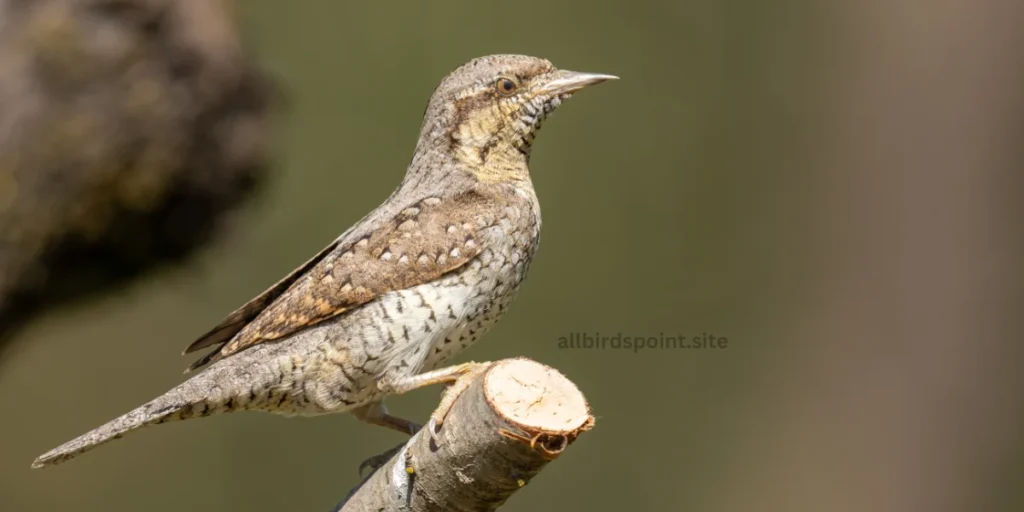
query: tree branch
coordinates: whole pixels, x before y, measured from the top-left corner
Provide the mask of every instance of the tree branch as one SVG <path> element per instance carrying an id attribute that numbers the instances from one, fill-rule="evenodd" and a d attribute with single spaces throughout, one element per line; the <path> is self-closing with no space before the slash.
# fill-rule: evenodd
<path id="1" fill-rule="evenodd" d="M 592 427 L 594 420 L 584 397 L 572 382 L 554 369 L 528 359 L 519 358 L 499 361 L 475 379 L 457 400 L 444 421 L 443 427 L 432 436 L 430 424 L 415 435 L 386 463 L 349 494 L 333 512 L 391 511 L 444 512 L 494 510 L 528 482 L 582 433 Z"/>

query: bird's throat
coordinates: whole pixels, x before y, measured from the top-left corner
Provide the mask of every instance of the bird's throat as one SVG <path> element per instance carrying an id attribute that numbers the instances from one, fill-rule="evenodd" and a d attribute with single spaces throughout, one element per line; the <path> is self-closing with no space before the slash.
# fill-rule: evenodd
<path id="1" fill-rule="evenodd" d="M 519 133 L 528 127 L 510 125 L 506 118 L 485 110 L 473 113 L 455 128 L 451 136 L 453 142 L 452 149 L 456 160 L 465 169 L 484 182 L 504 182 L 529 180 L 528 165 L 531 139 Z"/>

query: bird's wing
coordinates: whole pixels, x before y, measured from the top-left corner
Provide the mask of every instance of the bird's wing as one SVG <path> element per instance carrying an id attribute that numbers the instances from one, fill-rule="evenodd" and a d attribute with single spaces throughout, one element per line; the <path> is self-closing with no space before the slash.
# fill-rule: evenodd
<path id="1" fill-rule="evenodd" d="M 216 326 L 200 337 L 184 350 L 183 355 L 216 345 L 222 345 L 230 340 L 248 324 L 266 309 L 268 305 L 283 294 L 288 288 L 338 246 L 339 240 L 335 240 L 306 262 L 256 297 L 250 300 L 229 315 Z"/>
<path id="2" fill-rule="evenodd" d="M 259 343 L 284 338 L 303 329 L 346 312 L 387 292 L 410 288 L 433 280 L 460 267 L 481 253 L 483 247 L 482 230 L 496 222 L 498 215 L 493 203 L 473 190 L 446 198 L 428 198 L 404 209 L 365 236 L 350 240 L 340 239 L 259 296 L 251 300 L 187 348 L 185 353 L 219 344 L 223 346 L 194 363 L 189 371 Z"/>

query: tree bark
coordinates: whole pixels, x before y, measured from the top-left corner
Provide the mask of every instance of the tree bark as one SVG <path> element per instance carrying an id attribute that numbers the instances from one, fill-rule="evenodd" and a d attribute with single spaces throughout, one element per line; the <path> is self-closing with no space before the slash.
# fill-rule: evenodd
<path id="1" fill-rule="evenodd" d="M 493 510 L 503 504 L 514 492 L 523 487 L 551 461 L 558 457 L 581 433 L 590 429 L 594 422 L 585 399 L 575 385 L 556 370 L 531 360 L 519 358 L 497 362 L 475 379 L 457 400 L 439 429 L 430 424 L 412 437 L 390 460 L 371 475 L 335 508 L 335 512 L 377 511 L 381 510 L 422 512 L 435 511 L 447 512 Z"/>

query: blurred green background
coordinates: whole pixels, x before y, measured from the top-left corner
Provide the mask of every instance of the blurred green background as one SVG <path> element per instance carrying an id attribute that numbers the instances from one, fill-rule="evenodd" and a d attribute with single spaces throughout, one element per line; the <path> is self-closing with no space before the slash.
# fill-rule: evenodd
<path id="1" fill-rule="evenodd" d="M 514 307 L 493 332 L 460 359 L 488 360 L 525 355 L 553 366 L 574 380 L 590 401 L 597 425 L 504 506 L 503 511 L 552 510 L 1020 510 L 1024 505 L 1024 406 L 1021 378 L 1022 246 L 1019 226 L 1024 110 L 1024 76 L 1019 65 L 1024 7 L 997 1 L 871 1 L 856 3 L 694 1 L 349 2 L 248 0 L 236 9 L 249 52 L 283 84 L 285 103 L 271 182 L 237 217 L 229 235 L 189 261 L 111 294 L 43 314 L 23 330 L 0 368 L 0 504 L 2 510 L 328 510 L 356 484 L 358 462 L 396 444 L 400 436 L 341 415 L 298 420 L 247 412 L 146 429 L 52 470 L 29 471 L 33 457 L 156 396 L 181 381 L 182 349 L 198 335 L 314 253 L 385 198 L 399 182 L 410 157 L 426 100 L 441 77 L 472 57 L 495 53 L 524 53 L 548 58 L 561 68 L 616 74 L 622 79 L 581 93 L 561 107 L 539 135 L 530 164 L 545 218 L 541 248 Z M 728 349 L 627 352 L 558 349 L 558 337 L 579 331 L 651 336 L 710 334 L 729 337 Z M 437 403 L 437 389 L 388 400 L 392 412 L 424 419 Z"/>

